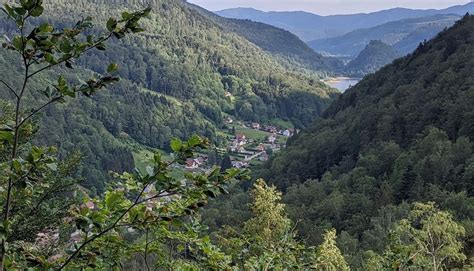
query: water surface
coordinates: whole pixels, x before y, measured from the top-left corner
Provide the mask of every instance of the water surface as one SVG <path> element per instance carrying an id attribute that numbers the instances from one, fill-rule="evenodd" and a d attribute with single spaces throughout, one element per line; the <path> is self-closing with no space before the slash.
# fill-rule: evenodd
<path id="1" fill-rule="evenodd" d="M 362 78 L 354 78 L 340 77 L 336 77 L 338 78 L 333 78 L 329 80 L 325 81 L 325 83 L 332 87 L 337 89 L 341 91 L 342 92 L 346 91 L 349 87 L 356 85 L 361 79 Z"/>

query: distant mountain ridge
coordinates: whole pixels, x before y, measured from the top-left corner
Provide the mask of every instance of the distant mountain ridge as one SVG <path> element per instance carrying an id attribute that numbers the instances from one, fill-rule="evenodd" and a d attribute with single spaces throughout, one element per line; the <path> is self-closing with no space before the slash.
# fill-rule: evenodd
<path id="1" fill-rule="evenodd" d="M 342 55 L 355 57 L 360 53 L 371 40 L 380 40 L 385 43 L 392 46 L 403 54 L 407 54 L 413 51 L 418 45 L 422 41 L 431 39 L 438 33 L 444 29 L 451 26 L 461 18 L 459 15 L 435 15 L 426 17 L 405 19 L 390 22 L 370 28 L 356 30 L 341 36 L 332 38 L 316 40 L 307 43 L 316 51 L 334 55 Z"/>
<path id="2" fill-rule="evenodd" d="M 343 35 L 351 31 L 362 28 L 368 28 L 383 24 L 387 22 L 411 18 L 430 16 L 440 14 L 450 14 L 463 15 L 467 12 L 474 12 L 474 2 L 470 2 L 466 4 L 454 6 L 445 9 L 435 10 L 436 9 L 421 10 L 401 8 L 397 8 L 369 13 L 363 13 L 347 15 L 337 15 L 323 16 L 307 12 L 300 11 L 286 12 L 266 12 L 250 8 L 238 8 L 215 11 L 220 16 L 238 19 L 247 19 L 272 25 L 289 31 L 297 35 L 304 41 L 309 41 L 319 39 L 329 38 Z"/>

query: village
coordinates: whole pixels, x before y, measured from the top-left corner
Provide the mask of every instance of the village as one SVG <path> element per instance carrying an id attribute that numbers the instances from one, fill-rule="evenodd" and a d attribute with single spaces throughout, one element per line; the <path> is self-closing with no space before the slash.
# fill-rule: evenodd
<path id="1" fill-rule="evenodd" d="M 217 148 L 209 154 L 202 154 L 195 158 L 186 160 L 185 169 L 192 171 L 200 170 L 206 171 L 216 165 L 220 165 L 224 167 L 247 168 L 260 164 L 268 160 L 270 155 L 277 152 L 286 147 L 286 140 L 300 131 L 292 128 L 283 128 L 272 125 L 264 125 L 256 122 L 250 123 L 246 123 L 239 121 L 235 121 L 229 117 L 225 119 L 229 130 L 224 133 L 226 145 L 220 148 Z"/>

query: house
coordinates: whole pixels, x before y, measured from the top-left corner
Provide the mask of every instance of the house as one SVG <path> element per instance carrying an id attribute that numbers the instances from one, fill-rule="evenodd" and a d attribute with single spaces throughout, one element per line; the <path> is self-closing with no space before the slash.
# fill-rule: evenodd
<path id="1" fill-rule="evenodd" d="M 225 97 L 228 97 L 226 98 L 231 97 L 234 96 L 229 92 L 225 92 Z"/>
<path id="2" fill-rule="evenodd" d="M 238 161 L 234 161 L 236 162 L 232 162 L 233 167 L 236 168 L 245 168 L 249 166 L 250 165 L 246 162 Z"/>
<path id="3" fill-rule="evenodd" d="M 195 169 L 199 168 L 199 164 L 197 163 L 196 159 L 188 158 L 187 160 L 186 158 L 186 163 L 185 168 L 188 169 Z"/>
<path id="4" fill-rule="evenodd" d="M 287 129 L 283 131 L 282 135 L 286 137 L 290 137 L 291 135 L 291 134 L 290 130 Z"/>
<path id="5" fill-rule="evenodd" d="M 199 158 L 194 159 L 197 165 L 199 166 L 203 165 L 206 161 L 206 158 L 202 157 L 197 157 Z"/>
<path id="6" fill-rule="evenodd" d="M 261 126 L 260 125 L 259 123 L 252 123 L 251 125 L 252 129 L 254 129 L 259 130 Z"/>
<path id="7" fill-rule="evenodd" d="M 245 135 L 241 134 L 237 134 L 235 140 L 239 145 L 243 145 L 247 143 L 247 139 Z"/>
<path id="8" fill-rule="evenodd" d="M 268 138 L 268 142 L 271 142 L 269 143 L 274 144 L 277 140 L 277 136 L 274 134 L 270 135 Z"/>
<path id="9" fill-rule="evenodd" d="M 260 156 L 259 159 L 259 160 L 263 162 L 268 161 L 269 157 L 269 156 L 266 152 Z"/>
<path id="10" fill-rule="evenodd" d="M 264 129 L 268 132 L 271 133 L 277 133 L 278 130 L 277 129 L 275 126 L 268 126 Z"/>
<path id="11" fill-rule="evenodd" d="M 243 146 L 237 145 L 232 145 L 230 149 L 232 153 L 233 152 L 241 153 L 245 152 L 245 148 Z"/>
<path id="12" fill-rule="evenodd" d="M 265 151 L 265 145 L 261 144 L 260 143 L 257 147 L 257 151 L 258 150 L 261 152 Z"/>
<path id="13" fill-rule="evenodd" d="M 233 123 L 233 119 L 231 117 L 227 117 L 226 120 L 226 121 L 228 124 L 232 124 Z"/>

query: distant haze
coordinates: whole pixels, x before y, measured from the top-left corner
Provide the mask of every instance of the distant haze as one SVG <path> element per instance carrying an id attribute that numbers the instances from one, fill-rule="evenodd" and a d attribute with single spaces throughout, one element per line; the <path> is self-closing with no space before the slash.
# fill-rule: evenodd
<path id="1" fill-rule="evenodd" d="M 199 5 L 209 10 L 213 11 L 230 8 L 243 7 L 250 7 L 261 10 L 268 11 L 307 11 L 321 15 L 344 14 L 351 14 L 365 12 L 370 12 L 399 7 L 415 9 L 442 9 L 450 6 L 466 4 L 473 1 L 459 0 L 400 0 L 398 1 L 392 0 L 307 0 L 189 0 L 189 2 Z"/>

